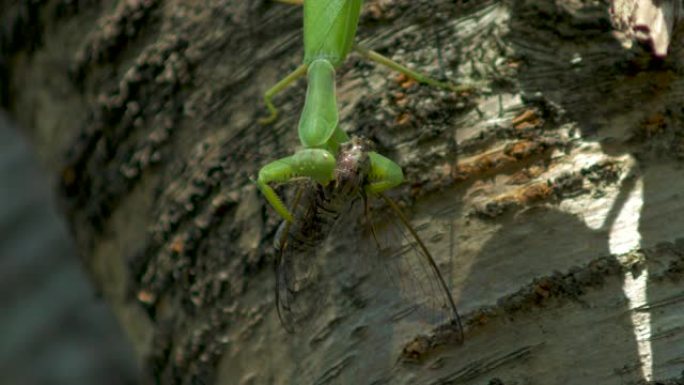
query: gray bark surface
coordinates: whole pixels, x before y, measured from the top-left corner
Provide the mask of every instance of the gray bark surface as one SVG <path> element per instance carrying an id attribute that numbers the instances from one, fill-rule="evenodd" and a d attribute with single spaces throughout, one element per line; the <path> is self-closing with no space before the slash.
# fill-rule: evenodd
<path id="1" fill-rule="evenodd" d="M 536 384 L 590 384 L 683 383 L 684 345 L 681 280 L 684 269 L 682 160 L 684 156 L 682 43 L 676 34 L 670 41 L 667 58 L 657 58 L 639 46 L 625 49 L 611 23 L 610 4 L 604 1 L 546 0 L 506 1 L 366 1 L 359 28 L 358 41 L 409 66 L 452 81 L 485 83 L 478 92 L 458 95 L 417 84 L 356 56 L 337 69 L 341 124 L 348 133 L 368 136 L 377 143 L 379 152 L 399 162 L 408 182 L 394 191 L 445 274 L 466 325 L 465 344 L 455 345 L 433 325 L 417 322 L 396 311 L 400 295 L 388 289 L 370 271 L 340 285 L 339 308 L 322 312 L 317 327 L 290 336 L 279 325 L 273 301 L 272 241 L 279 220 L 249 181 L 265 163 L 291 153 L 298 146 L 296 127 L 305 89 L 302 81 L 275 99 L 282 116 L 272 128 L 255 123 L 265 113 L 260 94 L 301 62 L 301 9 L 266 1 L 185 1 L 135 0 L 112 2 L 85 1 L 1 2 L 3 101 L 23 126 L 27 126 L 41 158 L 59 175 L 65 209 L 86 265 L 129 334 L 149 380 L 164 383 L 275 384 L 301 383 Z M 340 247 L 324 255 L 347 270 L 358 265 L 353 247 Z M 336 234 L 335 244 L 353 245 L 352 231 Z M 349 228 L 361 227 L 360 218 L 351 218 Z"/>

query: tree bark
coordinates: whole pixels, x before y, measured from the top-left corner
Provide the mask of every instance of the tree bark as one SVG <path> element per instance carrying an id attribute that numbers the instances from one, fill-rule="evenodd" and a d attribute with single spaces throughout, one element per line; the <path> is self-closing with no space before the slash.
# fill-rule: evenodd
<path id="1" fill-rule="evenodd" d="M 115 2 L 50 0 L 0 3 L 2 21 L 0 67 L 3 103 L 28 131 L 45 164 L 59 176 L 64 209 L 86 266 L 125 327 L 152 383 L 286 384 L 290 383 L 569 384 L 683 383 L 684 343 L 681 281 L 684 269 L 682 160 L 684 156 L 683 47 L 675 34 L 665 58 L 657 58 L 639 46 L 625 48 L 611 23 L 610 4 L 604 1 L 542 0 L 509 1 L 383 0 L 365 2 L 357 40 L 411 67 L 454 81 L 482 83 L 478 93 L 454 94 L 418 84 L 353 55 L 337 71 L 341 124 L 347 132 L 373 138 L 380 152 L 402 164 L 408 182 L 394 192 L 442 268 L 466 324 L 465 344 L 453 344 L 431 325 L 409 322 L 393 313 L 394 296 L 378 289 L 373 278 L 348 284 L 361 303 L 344 300 L 338 314 L 318 329 L 286 334 L 274 309 L 273 239 L 279 220 L 250 182 L 263 164 L 291 153 L 298 146 L 296 128 L 306 86 L 301 82 L 275 99 L 282 116 L 273 127 L 258 126 L 257 119 L 265 115 L 261 94 L 302 61 L 301 9 L 268 1 L 193 1 L 132 0 Z M 350 248 L 341 248 L 335 258 L 356 258 Z M 350 244 L 354 232 L 344 233 L 335 241 Z"/>

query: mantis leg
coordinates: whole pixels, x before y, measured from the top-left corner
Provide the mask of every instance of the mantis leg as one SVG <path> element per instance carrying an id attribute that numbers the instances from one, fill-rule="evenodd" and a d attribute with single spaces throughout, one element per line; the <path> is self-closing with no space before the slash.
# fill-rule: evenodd
<path id="1" fill-rule="evenodd" d="M 377 194 L 395 187 L 403 182 L 403 173 L 401 167 L 391 160 L 375 152 L 369 152 L 371 170 L 368 176 L 370 183 L 365 188 L 367 193 Z"/>
<path id="2" fill-rule="evenodd" d="M 272 102 L 272 98 L 292 84 L 296 80 L 304 76 L 307 72 L 307 64 L 302 64 L 271 88 L 264 93 L 264 101 L 270 113 L 271 114 L 267 117 L 259 119 L 259 123 L 263 125 L 268 125 L 273 123 L 278 118 L 278 112 Z"/>
<path id="3" fill-rule="evenodd" d="M 359 45 L 355 45 L 354 50 L 371 61 L 374 61 L 391 69 L 401 73 L 421 83 L 440 88 L 456 92 L 468 91 L 474 89 L 473 85 L 463 84 L 465 85 L 458 85 L 447 82 L 439 81 L 419 72 L 412 70 L 407 67 L 388 58 L 374 51 Z"/>
<path id="4" fill-rule="evenodd" d="M 305 0 L 273 0 L 282 3 L 294 5 L 303 5 L 304 1 Z"/>
<path id="5" fill-rule="evenodd" d="M 266 165 L 260 169 L 258 178 L 257 185 L 267 200 L 280 216 L 287 221 L 291 222 L 294 218 L 280 198 L 269 185 L 269 183 L 284 183 L 299 177 L 308 177 L 319 183 L 324 185 L 330 182 L 333 178 L 333 174 L 336 163 L 334 156 L 329 151 L 322 149 L 303 149 L 291 156 L 279 159 Z"/>

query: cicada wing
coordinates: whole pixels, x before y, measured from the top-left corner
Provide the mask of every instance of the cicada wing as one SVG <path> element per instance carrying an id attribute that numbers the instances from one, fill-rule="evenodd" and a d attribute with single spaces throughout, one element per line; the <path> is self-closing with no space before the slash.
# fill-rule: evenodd
<path id="1" fill-rule="evenodd" d="M 293 333 L 312 322 L 317 316 L 329 294 L 328 283 L 323 275 L 323 256 L 321 250 L 325 240 L 308 238 L 308 234 L 293 234 L 290 223 L 285 221 L 281 225 L 275 237 L 276 241 L 277 256 L 274 266 L 276 281 L 275 294 L 276 308 L 279 319 L 286 331 Z M 299 186 L 295 196 L 293 207 L 293 212 L 299 209 L 298 205 L 302 205 L 305 210 L 311 194 L 305 189 L 310 189 L 311 185 L 304 184 Z M 295 216 L 295 220 L 301 220 L 301 217 Z"/>
<path id="2" fill-rule="evenodd" d="M 276 289 L 275 296 L 277 312 L 282 325 L 288 332 L 292 333 L 311 320 L 316 315 L 316 304 L 320 302 L 321 297 L 324 293 L 321 289 L 320 275 L 315 247 L 307 250 L 297 250 L 286 242 L 280 252 L 275 266 L 276 282 Z"/>
<path id="3" fill-rule="evenodd" d="M 374 211 L 367 210 L 370 243 L 376 248 L 377 258 L 382 265 L 391 284 L 399 290 L 404 306 L 392 316 L 394 320 L 406 317 L 418 318 L 435 326 L 448 326 L 458 343 L 463 340 L 463 327 L 453 297 L 439 268 L 423 241 L 393 200 L 383 194 L 379 194 L 387 205 L 387 209 Z"/>

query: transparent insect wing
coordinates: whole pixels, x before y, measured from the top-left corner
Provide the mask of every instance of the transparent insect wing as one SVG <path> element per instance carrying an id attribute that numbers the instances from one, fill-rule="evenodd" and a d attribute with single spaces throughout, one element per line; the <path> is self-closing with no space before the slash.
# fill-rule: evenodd
<path id="1" fill-rule="evenodd" d="M 321 286 L 326 283 L 321 280 L 317 251 L 315 247 L 304 250 L 296 250 L 286 242 L 281 251 L 275 267 L 276 271 L 276 304 L 278 315 L 283 326 L 290 333 L 294 332 L 309 322 L 316 316 L 317 306 L 327 291 Z"/>
<path id="2" fill-rule="evenodd" d="M 326 269 L 328 264 L 326 260 L 325 250 L 326 240 L 316 229 L 315 221 L 312 222 L 311 212 L 314 202 L 313 184 L 303 184 L 298 187 L 293 206 L 294 220 L 298 227 L 293 230 L 293 225 L 287 222 L 283 222 L 276 235 L 275 244 L 278 254 L 275 264 L 276 286 L 276 309 L 280 320 L 284 328 L 291 333 L 295 332 L 314 322 L 322 311 L 328 306 L 332 282 Z"/>
<path id="3" fill-rule="evenodd" d="M 397 310 L 391 317 L 391 321 L 397 321 L 406 317 L 413 320 L 430 323 L 434 327 L 449 327 L 458 341 L 462 340 L 462 325 L 451 294 L 434 260 L 418 235 L 412 228 L 397 206 L 386 196 L 381 197 L 388 203 L 387 207 L 376 210 L 367 209 L 367 229 L 366 244 L 375 249 L 376 261 L 390 284 L 398 291 L 400 299 Z"/>

